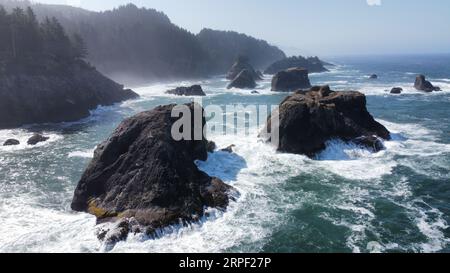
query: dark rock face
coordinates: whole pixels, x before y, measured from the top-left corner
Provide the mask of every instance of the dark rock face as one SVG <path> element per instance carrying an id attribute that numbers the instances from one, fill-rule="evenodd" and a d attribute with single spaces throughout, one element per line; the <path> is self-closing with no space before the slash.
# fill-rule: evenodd
<path id="1" fill-rule="evenodd" d="M 272 120 L 270 116 L 267 125 L 267 130 L 269 134 L 260 136 L 267 138 L 265 140 L 270 140 L 272 130 L 279 129 L 279 138 L 278 151 L 313 156 L 325 148 L 325 143 L 330 140 L 337 138 L 347 141 L 353 141 L 358 144 L 367 146 L 376 150 L 380 149 L 381 147 L 376 139 L 381 138 L 386 140 L 390 139 L 390 132 L 370 115 L 366 107 L 366 98 L 364 94 L 355 91 L 343 92 L 335 92 L 330 90 L 328 86 L 322 87 L 314 87 L 308 91 L 299 91 L 288 97 L 281 103 L 279 109 L 273 114 L 279 116 L 280 122 L 278 128 L 271 128 Z"/>
<path id="2" fill-rule="evenodd" d="M 298 68 L 292 68 L 287 70 L 279 72 L 275 74 L 272 80 L 272 91 L 277 91 L 288 92 L 300 89 L 306 88 L 310 88 L 311 84 L 308 76 L 308 72 L 306 69 Z"/>
<path id="3" fill-rule="evenodd" d="M 418 75 L 416 78 L 415 84 L 414 86 L 417 90 L 421 91 L 430 92 L 436 91 L 440 91 L 442 90 L 438 87 L 433 86 L 433 85 L 431 82 L 427 81 L 425 76 L 423 75 Z"/>
<path id="4" fill-rule="evenodd" d="M 169 94 L 181 96 L 206 96 L 201 86 L 199 85 L 194 85 L 190 87 L 179 87 L 175 89 L 166 91 L 167 94 Z"/>
<path id="5" fill-rule="evenodd" d="M 253 67 L 249 62 L 248 58 L 244 57 L 245 56 L 240 56 L 233 65 L 227 75 L 227 79 L 230 80 L 235 80 L 240 73 L 244 70 L 247 70 L 249 74 L 250 74 L 254 81 L 259 80 L 261 80 L 261 76 Z"/>
<path id="6" fill-rule="evenodd" d="M 378 79 L 378 75 L 374 74 L 373 74 L 369 76 L 369 79 Z"/>
<path id="7" fill-rule="evenodd" d="M 324 67 L 324 63 L 317 57 L 313 57 L 305 58 L 301 56 L 295 57 L 286 58 L 278 61 L 269 66 L 264 72 L 265 74 L 269 74 L 273 75 L 279 72 L 292 68 L 299 67 L 303 68 L 307 70 L 311 73 L 316 73 L 325 72 L 329 71 Z"/>
<path id="8" fill-rule="evenodd" d="M 245 69 L 239 73 L 233 81 L 229 84 L 227 88 L 229 89 L 233 88 L 246 89 L 251 89 L 256 87 L 256 83 L 252 74 L 250 71 Z"/>
<path id="9" fill-rule="evenodd" d="M 172 110 L 176 105 L 159 106 L 151 111 L 143 112 L 123 121 L 108 140 L 98 147 L 90 164 L 84 173 L 76 188 L 72 204 L 72 210 L 91 213 L 99 219 L 134 219 L 141 225 L 151 230 L 165 227 L 181 221 L 193 221 L 204 214 L 204 206 L 226 209 L 229 201 L 229 192 L 233 188 L 223 183 L 220 179 L 211 177 L 199 170 L 195 164 L 195 160 L 207 160 L 208 141 L 202 136 L 202 140 L 174 140 L 171 133 L 173 124 L 180 119 L 171 117 Z M 187 105 L 191 111 L 203 111 L 199 105 L 191 103 Z M 203 128 L 197 128 L 201 137 Z M 192 122 L 192 135 L 194 135 L 194 122 Z M 205 118 L 201 118 L 202 124 L 206 123 Z"/>
<path id="10" fill-rule="evenodd" d="M 13 146 L 20 145 L 20 141 L 19 141 L 15 139 L 9 139 L 5 141 L 3 145 L 4 146 Z"/>
<path id="11" fill-rule="evenodd" d="M 26 124 L 37 123 L 75 121 L 89 116 L 91 111 L 100 105 L 111 105 L 121 101 L 138 97 L 137 94 L 130 90 L 126 90 L 120 85 L 102 75 L 98 71 L 84 63 L 81 62 L 73 65 L 65 71 L 58 74 L 53 72 L 51 75 L 39 74 L 32 74 L 4 75 L 0 77 L 0 129 L 18 127 Z"/>
<path id="12" fill-rule="evenodd" d="M 33 146 L 39 143 L 47 141 L 49 138 L 50 137 L 45 137 L 40 134 L 34 134 L 33 136 L 28 139 L 27 144 L 29 145 L 33 145 Z"/>
<path id="13" fill-rule="evenodd" d="M 232 153 L 234 152 L 234 148 L 236 147 L 235 145 L 231 145 L 223 149 L 220 150 L 223 152 Z"/>
<path id="14" fill-rule="evenodd" d="M 216 143 L 212 141 L 208 141 L 207 148 L 207 152 L 212 153 L 217 149 L 217 147 Z"/>
<path id="15" fill-rule="evenodd" d="M 392 94 L 401 94 L 403 91 L 403 89 L 399 87 L 395 87 L 389 92 Z"/>
<path id="16" fill-rule="evenodd" d="M 363 146 L 370 149 L 374 152 L 378 152 L 385 149 L 385 147 L 382 140 L 379 138 L 373 135 L 371 136 L 365 136 L 354 139 L 353 142 L 358 145 Z"/>

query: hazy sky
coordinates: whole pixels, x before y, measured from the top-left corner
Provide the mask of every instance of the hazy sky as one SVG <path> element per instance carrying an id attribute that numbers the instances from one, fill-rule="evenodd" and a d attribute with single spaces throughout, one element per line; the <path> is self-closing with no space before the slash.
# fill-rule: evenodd
<path id="1" fill-rule="evenodd" d="M 139 6 L 154 8 L 167 14 L 174 23 L 196 33 L 204 27 L 243 32 L 264 39 L 280 47 L 289 54 L 320 55 L 424 53 L 450 53 L 450 0 L 279 0 L 114 0 L 42 0 L 36 2 L 64 4 L 68 4 L 98 11 L 108 9 L 131 2 Z"/>

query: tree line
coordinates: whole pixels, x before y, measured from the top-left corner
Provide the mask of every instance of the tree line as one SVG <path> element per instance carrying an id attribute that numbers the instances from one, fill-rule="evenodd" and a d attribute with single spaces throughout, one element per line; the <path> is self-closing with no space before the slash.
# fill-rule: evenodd
<path id="1" fill-rule="evenodd" d="M 276 47 L 270 45 L 266 42 L 252 37 L 234 32 L 227 32 L 211 30 L 205 30 L 196 35 L 172 23 L 168 17 L 163 13 L 153 9 L 139 8 L 132 4 L 125 5 L 112 10 L 100 12 L 93 12 L 71 6 L 35 4 L 25 1 L 17 1 L 1 0 L 10 11 L 17 6 L 24 8 L 31 6 L 36 13 L 39 21 L 44 21 L 46 17 L 56 16 L 68 34 L 79 33 L 86 43 L 89 54 L 86 59 L 93 64 L 102 72 L 120 81 L 127 81 L 129 77 L 136 77 L 143 80 L 198 77 L 202 77 L 214 74 L 225 74 L 239 55 L 245 55 L 249 57 L 251 63 L 258 69 L 263 69 L 272 63 L 285 57 L 284 53 Z"/>
<path id="2" fill-rule="evenodd" d="M 14 8 L 11 12 L 7 12 L 3 6 L 0 6 L 0 62 L 3 72 L 7 71 L 8 66 L 15 67 L 22 65 L 22 67 L 28 66 L 31 69 L 48 60 L 52 60 L 56 62 L 72 62 L 78 59 L 84 59 L 87 55 L 87 49 L 80 35 L 74 33 L 70 38 L 66 33 L 64 29 L 57 19 L 47 17 L 41 22 L 39 22 L 32 8 L 29 7 L 25 9 L 19 8 Z"/>

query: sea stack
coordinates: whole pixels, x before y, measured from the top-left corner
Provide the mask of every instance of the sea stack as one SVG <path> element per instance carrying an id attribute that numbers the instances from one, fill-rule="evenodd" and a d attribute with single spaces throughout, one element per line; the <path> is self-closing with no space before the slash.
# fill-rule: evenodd
<path id="1" fill-rule="evenodd" d="M 300 89 L 310 88 L 311 84 L 308 75 L 308 70 L 301 68 L 291 68 L 286 70 L 279 72 L 275 74 L 272 80 L 272 91 L 289 92 L 294 91 Z"/>
<path id="2" fill-rule="evenodd" d="M 418 75 L 416 78 L 414 87 L 418 90 L 420 91 L 431 92 L 436 91 L 440 91 L 442 90 L 438 87 L 434 86 L 431 82 L 427 81 L 425 76 L 423 75 Z"/>
<path id="3" fill-rule="evenodd" d="M 191 137 L 200 134 L 199 140 L 184 140 L 176 141 L 172 136 L 172 127 L 178 118 L 172 118 L 172 110 L 178 105 L 168 105 L 158 107 L 151 111 L 143 112 L 125 120 L 120 124 L 110 137 L 96 149 L 93 159 L 84 173 L 76 188 L 72 204 L 73 211 L 88 212 L 96 216 L 99 221 L 125 219 L 130 223 L 134 222 L 145 229 L 151 235 L 156 229 L 183 222 L 196 221 L 205 214 L 205 207 L 225 209 L 228 205 L 230 199 L 229 194 L 234 189 L 217 178 L 211 177 L 199 170 L 195 163 L 196 160 L 206 161 L 211 145 L 203 135 L 203 127 L 191 125 Z M 197 104 L 192 103 L 182 106 L 192 112 L 197 111 L 202 115 L 203 109 Z M 200 125 L 205 125 L 206 121 L 203 116 Z"/>
<path id="4" fill-rule="evenodd" d="M 201 86 L 199 85 L 192 85 L 194 86 L 186 87 L 178 87 L 174 89 L 166 91 L 166 94 L 170 94 L 180 96 L 206 96 Z"/>
<path id="5" fill-rule="evenodd" d="M 292 56 L 294 57 L 285 58 L 274 63 L 267 68 L 264 72 L 265 74 L 269 74 L 273 75 L 281 71 L 288 70 L 286 69 L 297 67 L 301 67 L 307 69 L 311 73 L 319 73 L 329 71 L 324 66 L 324 62 L 317 57 L 313 57 L 305 58 L 301 56 Z"/>
<path id="6" fill-rule="evenodd" d="M 271 141 L 271 132 L 274 130 L 279 130 L 279 142 L 277 147 L 278 151 L 283 152 L 306 155 L 312 157 L 316 154 L 324 149 L 327 141 L 337 138 L 346 141 L 351 141 L 360 145 L 363 145 L 376 151 L 382 148 L 379 138 L 386 140 L 390 140 L 390 132 L 370 115 L 366 107 L 366 98 L 364 94 L 355 91 L 341 92 L 334 92 L 327 86 L 315 87 L 308 91 L 299 91 L 288 97 L 280 104 L 279 109 L 274 112 L 273 117 L 279 117 L 279 124 L 272 122 L 272 117 L 269 117 L 265 133 L 261 134 L 267 141 Z M 273 123 L 275 128 L 271 128 Z"/>
<path id="7" fill-rule="evenodd" d="M 233 88 L 246 89 L 252 89 L 256 87 L 257 85 L 251 71 L 244 69 L 236 76 L 234 80 L 231 81 L 227 88 L 229 89 Z"/>
<path id="8" fill-rule="evenodd" d="M 247 70 L 251 75 L 254 80 L 261 80 L 262 77 L 261 72 L 256 71 L 250 63 L 248 58 L 244 56 L 239 56 L 229 71 L 226 78 L 229 80 L 234 80 L 243 70 Z"/>

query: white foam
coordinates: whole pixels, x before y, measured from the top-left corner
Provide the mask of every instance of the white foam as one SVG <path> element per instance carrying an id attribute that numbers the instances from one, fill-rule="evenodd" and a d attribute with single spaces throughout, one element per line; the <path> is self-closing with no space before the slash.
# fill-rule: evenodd
<path id="1" fill-rule="evenodd" d="M 33 136 L 34 133 L 24 129 L 14 129 L 10 130 L 0 130 L 0 152 L 11 152 L 18 151 L 26 149 L 30 149 L 37 148 L 50 145 L 51 144 L 64 138 L 62 136 L 53 132 L 49 132 L 45 131 L 41 132 L 42 135 L 49 138 L 47 141 L 39 143 L 35 145 L 28 145 L 27 142 L 29 138 Z M 17 139 L 20 143 L 19 145 L 9 146 L 3 146 L 3 143 L 9 139 Z"/>
<path id="2" fill-rule="evenodd" d="M 69 153 L 68 156 L 70 158 L 78 157 L 83 158 L 92 158 L 95 150 L 95 148 L 93 149 L 91 149 L 79 151 L 74 151 Z"/>

